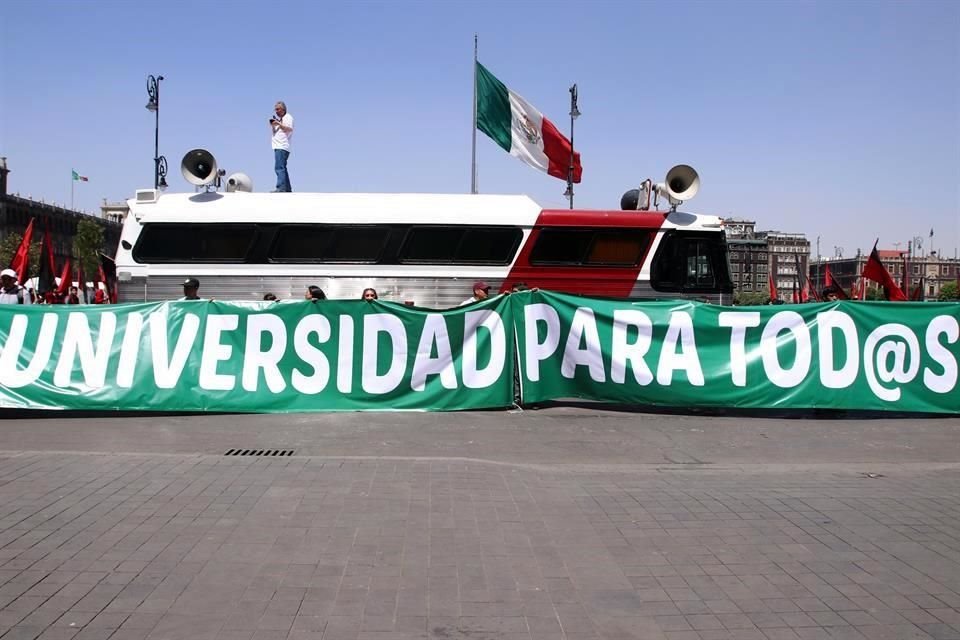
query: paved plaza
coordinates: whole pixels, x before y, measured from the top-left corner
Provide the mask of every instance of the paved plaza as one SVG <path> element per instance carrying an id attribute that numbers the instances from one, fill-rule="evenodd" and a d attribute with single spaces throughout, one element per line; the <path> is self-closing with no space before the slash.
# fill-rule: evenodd
<path id="1" fill-rule="evenodd" d="M 10 639 L 513 640 L 916 638 L 960 639 L 960 419 L 819 420 L 638 414 L 581 407 L 554 407 L 538 411 L 506 412 L 56 418 L 0 420 L 0 639 Z M 289 456 L 223 455 L 237 448 L 291 452 Z"/>

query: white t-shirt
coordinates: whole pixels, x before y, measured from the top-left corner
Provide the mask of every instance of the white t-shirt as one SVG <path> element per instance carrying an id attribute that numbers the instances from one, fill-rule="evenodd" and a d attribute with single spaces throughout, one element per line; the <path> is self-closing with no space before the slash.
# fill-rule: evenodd
<path id="1" fill-rule="evenodd" d="M 277 149 L 290 150 L 290 142 L 293 134 L 294 118 L 288 113 L 281 118 L 281 124 L 289 128 L 290 132 L 288 133 L 278 126 L 272 136 L 272 149 Z"/>
<path id="2" fill-rule="evenodd" d="M 20 296 L 22 296 L 23 304 L 31 304 L 30 296 L 28 291 L 18 285 L 14 285 L 12 289 L 8 290 L 0 288 L 0 304 L 20 304 Z"/>

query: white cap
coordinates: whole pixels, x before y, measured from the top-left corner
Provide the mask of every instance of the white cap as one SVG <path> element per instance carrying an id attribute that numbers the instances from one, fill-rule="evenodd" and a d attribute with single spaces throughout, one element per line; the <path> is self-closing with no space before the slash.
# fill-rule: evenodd
<path id="1" fill-rule="evenodd" d="M 8 276 L 16 279 L 17 277 L 17 272 L 12 269 L 8 268 L 3 270 L 0 272 L 0 276 Z"/>

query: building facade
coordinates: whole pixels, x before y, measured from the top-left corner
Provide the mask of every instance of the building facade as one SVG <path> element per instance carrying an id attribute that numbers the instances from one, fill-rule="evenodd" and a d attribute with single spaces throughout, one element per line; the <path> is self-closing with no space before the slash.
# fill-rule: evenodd
<path id="1" fill-rule="evenodd" d="M 934 251 L 922 256 L 910 256 L 904 251 L 878 249 L 878 254 L 884 266 L 907 296 L 913 299 L 928 301 L 937 300 L 944 285 L 951 282 L 960 284 L 960 258 L 943 258 Z M 828 268 L 832 279 L 838 283 L 849 295 L 857 283 L 870 255 L 859 251 L 855 257 L 826 259 L 811 264 L 809 275 L 811 282 L 816 284 L 819 290 L 825 286 L 826 273 Z M 876 289 L 880 285 L 868 280 L 867 285 L 869 289 Z"/>
<path id="2" fill-rule="evenodd" d="M 777 291 L 777 298 L 785 302 L 791 302 L 795 291 L 799 296 L 799 289 L 802 285 L 797 274 L 805 274 L 808 268 L 810 245 L 804 234 L 775 231 L 757 231 L 755 221 L 728 217 L 723 223 L 727 239 L 731 270 L 735 291 L 742 293 L 763 294 L 768 297 L 771 275 Z"/>
<path id="3" fill-rule="evenodd" d="M 8 235 L 15 233 L 22 236 L 31 219 L 35 219 L 34 232 L 34 240 L 39 242 L 45 228 L 49 228 L 57 269 L 61 266 L 68 257 L 73 257 L 73 239 L 76 234 L 78 223 L 82 220 L 88 220 L 102 227 L 104 239 L 103 251 L 111 257 L 115 255 L 121 232 L 121 224 L 114 219 L 107 219 L 74 211 L 63 207 L 13 195 L 8 192 L 8 176 L 10 172 L 7 166 L 6 158 L 0 158 L 0 241 L 6 239 Z"/>

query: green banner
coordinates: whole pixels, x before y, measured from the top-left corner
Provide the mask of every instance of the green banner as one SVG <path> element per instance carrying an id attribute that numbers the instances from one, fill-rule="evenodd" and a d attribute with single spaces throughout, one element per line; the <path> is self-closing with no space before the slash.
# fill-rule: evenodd
<path id="1" fill-rule="evenodd" d="M 515 354 L 509 298 L 499 298 L 466 308 L 437 311 L 411 308 L 392 303 L 353 301 L 216 302 L 196 301 L 102 306 L 0 305 L 0 407 L 184 411 L 279 412 L 350 410 L 445 410 L 504 407 L 512 404 Z"/>
<path id="2" fill-rule="evenodd" d="M 753 307 L 724 307 L 684 301 L 648 302 L 587 298 L 535 290 L 464 307 L 437 311 L 381 302 L 346 301 L 222 302 L 187 301 L 109 306 L 0 305 L 0 408 L 257 412 L 364 410 L 447 410 L 509 407 L 514 399 L 514 372 L 518 370 L 525 404 L 577 397 L 642 406 L 877 410 L 959 414 L 960 304 L 859 302 Z"/>
<path id="3" fill-rule="evenodd" d="M 540 291 L 528 295 L 524 305 L 514 311 L 519 348 L 524 402 L 532 403 L 565 398 L 581 398 L 641 405 L 758 408 L 878 410 L 917 412 L 960 413 L 960 391 L 957 386 L 960 351 L 960 303 L 920 303 L 854 302 L 752 307 L 725 307 L 689 302 L 633 302 L 625 300 L 591 299 Z"/>

